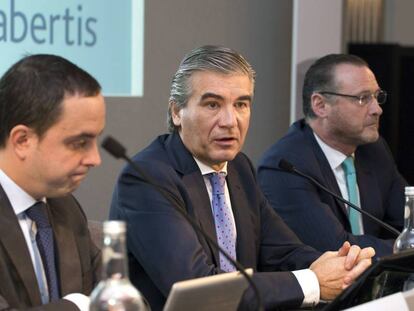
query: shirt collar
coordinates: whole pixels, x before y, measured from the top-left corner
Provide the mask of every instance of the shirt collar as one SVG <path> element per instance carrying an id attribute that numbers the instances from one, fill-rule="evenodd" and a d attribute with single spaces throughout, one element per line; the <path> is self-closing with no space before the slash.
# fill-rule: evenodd
<path id="1" fill-rule="evenodd" d="M 4 171 L 0 169 L 0 184 L 7 196 L 16 215 L 24 212 L 37 201 L 32 197 L 19 186 L 7 175 L 6 175 Z"/>
<path id="2" fill-rule="evenodd" d="M 321 148 L 327 159 L 332 170 L 333 170 L 337 169 L 348 156 L 337 150 L 328 145 L 314 132 L 313 133 L 314 135 L 316 140 Z M 354 154 L 351 155 L 354 156 Z"/>
<path id="3" fill-rule="evenodd" d="M 197 158 L 193 157 L 198 166 L 200 170 L 202 175 L 204 176 L 211 173 L 218 173 L 214 169 L 203 163 L 199 160 Z M 224 167 L 219 171 L 223 173 L 224 173 L 225 177 L 227 174 L 227 163 L 229 162 L 225 162 Z"/>

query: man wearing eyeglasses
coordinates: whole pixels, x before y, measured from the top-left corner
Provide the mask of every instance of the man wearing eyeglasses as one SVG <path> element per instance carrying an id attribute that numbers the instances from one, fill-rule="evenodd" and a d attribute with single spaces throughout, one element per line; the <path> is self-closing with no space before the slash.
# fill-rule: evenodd
<path id="1" fill-rule="evenodd" d="M 381 105 L 386 103 L 387 93 L 380 88 L 373 73 L 366 62 L 357 56 L 341 54 L 331 54 L 321 58 L 312 65 L 306 74 L 303 89 L 303 110 L 305 118 L 294 123 L 284 137 L 266 151 L 259 163 L 258 176 L 263 192 L 274 208 L 301 239 L 305 243 L 321 251 L 338 248 L 345 240 L 362 247 L 373 246 L 378 257 L 392 253 L 394 237 L 377 224 L 336 200 L 330 195 L 320 190 L 306 179 L 280 170 L 278 166 L 280 160 L 285 159 L 292 163 L 296 168 L 311 176 L 331 190 L 399 230 L 403 227 L 404 200 L 403 189 L 406 183 L 397 170 L 387 145 L 378 132 L 380 117 L 382 113 Z"/>

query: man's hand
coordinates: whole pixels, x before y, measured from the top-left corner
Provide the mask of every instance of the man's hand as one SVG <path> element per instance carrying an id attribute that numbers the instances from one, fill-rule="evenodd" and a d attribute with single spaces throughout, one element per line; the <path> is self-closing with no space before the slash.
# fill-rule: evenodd
<path id="1" fill-rule="evenodd" d="M 343 290 L 347 287 L 364 271 L 371 265 L 371 258 L 375 255 L 375 251 L 372 247 L 368 247 L 363 249 L 356 245 L 351 246 L 347 240 L 343 245 L 338 251 L 338 256 L 346 256 L 345 265 L 345 269 L 349 271 L 348 275 L 344 279 L 344 283 Z"/>
<path id="2" fill-rule="evenodd" d="M 326 252 L 311 264 L 310 268 L 317 276 L 320 286 L 321 299 L 327 300 L 331 300 L 337 296 L 340 292 L 351 284 L 371 263 L 371 259 L 375 254 L 374 248 L 369 247 L 361 250 L 360 247 L 355 245 L 351 246 L 349 242 L 345 242 L 341 248 L 336 252 Z"/>

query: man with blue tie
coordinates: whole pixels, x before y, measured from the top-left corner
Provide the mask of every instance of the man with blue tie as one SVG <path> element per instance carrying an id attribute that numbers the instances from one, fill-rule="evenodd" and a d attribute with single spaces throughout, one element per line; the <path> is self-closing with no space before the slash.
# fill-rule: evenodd
<path id="1" fill-rule="evenodd" d="M 98 135 L 102 132 L 105 122 L 105 106 L 99 83 L 86 72 L 64 58 L 52 55 L 34 55 L 25 57 L 12 66 L 0 80 L 0 306 L 0 310 L 25 310 L 29 309 L 46 310 L 85 311 L 89 309 L 89 294 L 100 277 L 101 256 L 100 251 L 91 240 L 86 218 L 79 204 L 71 194 L 86 176 L 90 168 L 100 164 L 97 142 Z"/>
<path id="2" fill-rule="evenodd" d="M 394 236 L 368 218 L 362 217 L 359 212 L 346 206 L 302 177 L 280 170 L 278 166 L 280 159 L 286 159 L 299 170 L 309 175 L 334 192 L 399 230 L 403 228 L 404 198 L 404 188 L 405 182 L 397 170 L 387 145 L 378 132 L 380 117 L 382 113 L 381 105 L 386 102 L 387 94 L 379 86 L 373 73 L 366 62 L 357 56 L 342 54 L 331 54 L 318 59 L 306 73 L 303 89 L 303 111 L 306 118 L 293 123 L 287 134 L 265 152 L 258 166 L 258 179 L 263 192 L 273 207 L 303 242 L 323 252 L 338 247 L 346 240 L 361 247 L 374 247 L 377 256 L 392 254 Z"/>
<path id="3" fill-rule="evenodd" d="M 243 264 L 256 270 L 253 278 L 262 294 L 266 309 L 292 308 L 317 304 L 320 299 L 332 299 L 369 265 L 373 252 L 372 248 L 362 249 L 345 243 L 338 252 L 320 253 L 302 243 L 267 203 L 256 182 L 253 167 L 246 155 L 240 152 L 248 131 L 254 86 L 254 71 L 248 62 L 238 53 L 228 48 L 215 46 L 203 46 L 192 51 L 185 56 L 172 80 L 168 113 L 169 134 L 159 136 L 150 145 L 135 156 L 132 160 L 155 180 L 176 202 L 175 207 L 151 185 L 142 181 L 141 177 L 129 164 L 122 172 L 115 189 L 109 218 L 128 221 L 128 246 L 130 278 L 148 300 L 153 311 L 161 310 L 172 285 L 178 281 L 233 271 L 235 267 L 179 214 L 176 208 L 184 209 L 229 255 Z M 244 306 L 253 310 L 257 308 L 249 292 L 245 296 Z"/>

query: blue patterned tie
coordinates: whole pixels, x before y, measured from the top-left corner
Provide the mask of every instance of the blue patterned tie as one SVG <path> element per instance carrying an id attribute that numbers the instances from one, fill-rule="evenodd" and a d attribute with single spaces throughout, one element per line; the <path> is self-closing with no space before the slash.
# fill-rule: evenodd
<path id="1" fill-rule="evenodd" d="M 45 202 L 37 202 L 31 207 L 26 211 L 26 213 L 30 219 L 36 223 L 37 231 L 36 237 L 36 241 L 42 260 L 48 284 L 49 296 L 50 301 L 54 301 L 60 299 L 59 291 L 58 278 L 56 270 L 54 251 L 54 241 L 53 232 L 47 217 L 46 206 Z"/>
<path id="2" fill-rule="evenodd" d="M 230 208 L 226 203 L 225 196 L 225 175 L 222 173 L 212 173 L 208 175 L 212 188 L 212 204 L 217 238 L 219 246 L 223 248 L 233 259 L 236 259 L 236 235 L 234 221 Z M 230 272 L 236 270 L 234 266 L 225 256 L 220 253 L 220 267 L 223 271 Z"/>
<path id="3" fill-rule="evenodd" d="M 357 191 L 357 185 L 356 174 L 353 157 L 347 157 L 342 164 L 346 178 L 347 190 L 348 188 L 349 201 L 359 207 L 359 203 Z M 360 213 L 352 208 L 348 208 L 348 215 L 351 226 L 352 233 L 356 235 L 362 235 L 361 222 L 361 217 Z"/>

